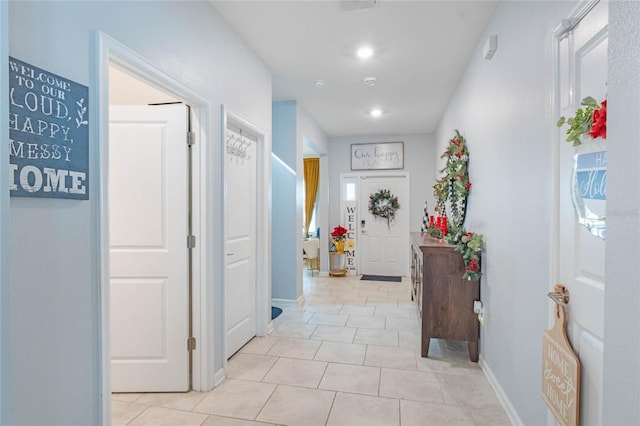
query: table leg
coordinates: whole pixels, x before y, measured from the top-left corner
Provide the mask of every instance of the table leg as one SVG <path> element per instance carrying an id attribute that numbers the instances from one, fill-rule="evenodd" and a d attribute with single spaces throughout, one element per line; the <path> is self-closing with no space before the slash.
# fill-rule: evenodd
<path id="1" fill-rule="evenodd" d="M 421 357 L 425 358 L 428 357 L 428 354 L 430 342 L 430 337 L 422 335 L 421 348 Z"/>
<path id="2" fill-rule="evenodd" d="M 469 341 L 468 343 L 469 357 L 472 362 L 478 362 L 479 358 L 478 341 L 479 340 L 475 340 L 473 341 Z"/>

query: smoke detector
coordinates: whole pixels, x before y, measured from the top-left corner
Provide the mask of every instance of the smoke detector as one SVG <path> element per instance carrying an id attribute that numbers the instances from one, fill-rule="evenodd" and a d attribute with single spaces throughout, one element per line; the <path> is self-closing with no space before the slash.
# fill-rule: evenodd
<path id="1" fill-rule="evenodd" d="M 372 87 L 376 85 L 376 81 L 377 81 L 375 77 L 366 77 L 363 81 L 363 83 L 367 86 Z"/>
<path id="2" fill-rule="evenodd" d="M 363 9 L 371 8 L 376 6 L 379 0 L 339 0 L 340 6 L 343 11 L 347 11 Z"/>
<path id="3" fill-rule="evenodd" d="M 325 81 L 323 80 L 316 80 L 315 79 L 314 84 L 317 88 L 323 88 L 325 85 Z"/>

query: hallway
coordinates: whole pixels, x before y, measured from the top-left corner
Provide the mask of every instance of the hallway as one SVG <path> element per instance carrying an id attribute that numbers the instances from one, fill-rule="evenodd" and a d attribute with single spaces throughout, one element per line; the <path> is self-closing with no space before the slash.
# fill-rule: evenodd
<path id="1" fill-rule="evenodd" d="M 192 392 L 184 394 L 114 394 L 112 398 L 112 425 L 343 425 L 347 426 L 372 425 L 506 425 L 510 423 L 479 365 L 469 362 L 465 344 L 432 340 L 429 359 L 419 357 L 419 322 L 409 291 L 409 281 L 405 277 L 402 283 L 360 281 L 358 277 L 311 277 L 305 270 L 304 285 L 305 305 L 286 309 L 273 323 L 274 331 L 270 336 L 253 339 L 229 360 L 227 378 L 220 386 L 208 393 Z"/>

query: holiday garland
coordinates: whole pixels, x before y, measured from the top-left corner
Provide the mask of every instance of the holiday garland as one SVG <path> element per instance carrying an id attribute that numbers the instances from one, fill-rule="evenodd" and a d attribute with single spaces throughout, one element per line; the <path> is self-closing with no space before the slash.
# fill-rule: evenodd
<path id="1" fill-rule="evenodd" d="M 400 208 L 397 197 L 391 194 L 390 190 L 382 189 L 377 192 L 370 194 L 368 210 L 375 218 L 380 217 L 386 219 L 388 227 L 390 227 L 390 223 L 395 219 L 396 210 Z"/>
<path id="2" fill-rule="evenodd" d="M 434 195 L 437 200 L 435 209 L 439 216 L 447 218 L 446 206 L 449 205 L 451 217 L 446 225 L 446 242 L 456 246 L 455 250 L 462 254 L 465 267 L 463 278 L 474 281 L 480 279 L 481 275 L 480 255 L 484 248 L 483 238 L 481 234 L 466 231 L 463 226 L 466 214 L 467 200 L 471 187 L 468 171 L 469 154 L 465 139 L 457 129 L 455 134 L 441 158 L 446 158 L 446 165 L 440 172 L 445 174 L 433 185 Z M 436 226 L 431 226 L 428 230 L 429 235 L 439 238 L 443 238 L 443 231 Z"/>
<path id="3" fill-rule="evenodd" d="M 462 254 L 465 267 L 463 278 L 473 281 L 479 280 L 482 274 L 480 267 L 480 254 L 484 248 L 483 235 L 461 230 L 462 235 L 457 243 L 455 250 L 456 251 Z"/>
<path id="4" fill-rule="evenodd" d="M 440 158 L 446 158 L 446 165 L 440 172 L 445 174 L 433 185 L 434 194 L 438 200 L 435 210 L 442 216 L 447 216 L 446 208 L 447 202 L 451 210 L 451 226 L 456 227 L 461 227 L 464 222 L 466 214 L 466 204 L 471 185 L 468 172 L 469 153 L 467 147 L 465 138 L 461 135 L 459 131 L 455 129 L 455 136 L 450 140 L 447 148 Z"/>
<path id="5" fill-rule="evenodd" d="M 566 124 L 569 126 L 566 132 L 567 136 L 566 141 L 572 143 L 572 146 L 578 146 L 582 144 L 582 136 L 585 134 L 594 139 L 600 137 L 606 140 L 606 130 L 607 102 L 605 98 L 600 104 L 592 97 L 588 96 L 582 100 L 581 104 L 584 108 L 578 108 L 574 116 L 567 119 L 562 115 L 556 124 L 560 127 Z"/>

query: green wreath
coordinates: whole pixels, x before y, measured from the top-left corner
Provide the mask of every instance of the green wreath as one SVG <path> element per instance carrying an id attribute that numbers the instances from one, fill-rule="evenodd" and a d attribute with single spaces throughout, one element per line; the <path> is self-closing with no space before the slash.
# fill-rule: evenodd
<path id="1" fill-rule="evenodd" d="M 392 194 L 389 190 L 381 189 L 380 191 L 370 194 L 368 210 L 375 218 L 380 217 L 386 219 L 388 227 L 390 227 L 390 223 L 395 219 L 396 210 L 400 208 L 397 197 Z"/>

